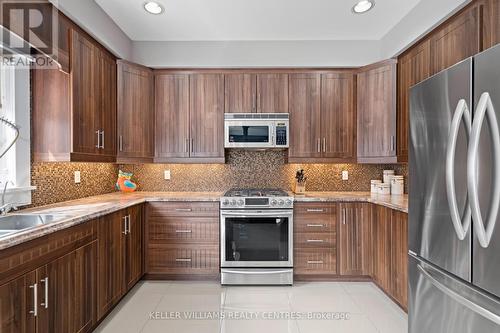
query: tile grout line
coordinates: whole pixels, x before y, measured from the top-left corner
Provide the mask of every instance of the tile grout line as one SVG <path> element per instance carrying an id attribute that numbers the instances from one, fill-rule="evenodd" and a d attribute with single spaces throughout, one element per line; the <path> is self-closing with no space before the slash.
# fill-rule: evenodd
<path id="1" fill-rule="evenodd" d="M 381 333 L 380 329 L 378 327 L 372 320 L 368 314 L 364 312 L 360 306 L 360 305 L 353 296 L 346 288 L 342 282 L 341 285 L 341 286 L 344 290 L 348 296 L 357 307 L 362 311 L 362 315 L 367 319 L 376 331 L 376 332 Z"/>
<path id="2" fill-rule="evenodd" d="M 156 311 L 160 304 L 163 299 L 169 295 L 162 295 L 162 296 L 157 303 L 153 310 L 154 311 Z M 147 319 L 143 325 L 139 333 L 143 333 L 146 326 L 149 322 L 149 319 Z M 169 287 L 169 285 L 171 284 L 167 283 L 167 287 Z"/>

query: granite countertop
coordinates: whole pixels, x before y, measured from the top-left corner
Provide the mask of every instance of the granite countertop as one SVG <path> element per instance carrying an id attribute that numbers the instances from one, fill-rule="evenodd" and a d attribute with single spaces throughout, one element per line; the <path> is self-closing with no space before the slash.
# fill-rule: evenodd
<path id="1" fill-rule="evenodd" d="M 139 204 L 147 202 L 177 201 L 200 202 L 218 202 L 223 192 L 136 192 L 134 193 L 113 193 L 75 200 L 39 207 L 23 210 L 19 214 L 58 214 L 66 216 L 59 221 L 12 234 L 0 239 L 0 250 L 14 246 L 72 226 Z M 408 196 L 372 195 L 368 192 L 308 192 L 304 195 L 293 195 L 296 202 L 368 202 L 381 205 L 404 212 L 408 212 Z"/>

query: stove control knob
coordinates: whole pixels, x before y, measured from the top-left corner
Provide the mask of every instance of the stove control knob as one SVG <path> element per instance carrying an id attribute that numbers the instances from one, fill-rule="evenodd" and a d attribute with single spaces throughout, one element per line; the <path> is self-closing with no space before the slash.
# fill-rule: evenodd
<path id="1" fill-rule="evenodd" d="M 229 204 L 229 200 L 228 199 L 224 199 L 222 203 L 223 205 L 224 206 L 230 205 Z"/>
<path id="2" fill-rule="evenodd" d="M 279 201 L 279 205 L 282 206 L 284 205 L 284 200 L 280 199 Z"/>
<path id="3" fill-rule="evenodd" d="M 292 201 L 291 199 L 287 199 L 286 201 L 286 205 L 289 206 L 291 206 L 293 202 Z"/>
<path id="4" fill-rule="evenodd" d="M 233 199 L 231 202 L 231 205 L 234 206 L 236 205 L 236 200 Z"/>
<path id="5" fill-rule="evenodd" d="M 244 202 L 241 198 L 239 201 L 238 199 L 238 204 L 239 206 L 243 206 L 244 204 Z"/>
<path id="6" fill-rule="evenodd" d="M 273 199 L 271 202 L 271 206 L 276 206 L 277 204 L 277 200 Z"/>

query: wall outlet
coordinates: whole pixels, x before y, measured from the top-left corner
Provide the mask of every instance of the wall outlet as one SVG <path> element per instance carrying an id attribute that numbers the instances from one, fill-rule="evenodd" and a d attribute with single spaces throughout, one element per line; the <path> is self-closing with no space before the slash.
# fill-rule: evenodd
<path id="1" fill-rule="evenodd" d="M 164 173 L 164 179 L 167 180 L 171 180 L 171 174 L 170 170 L 165 170 Z"/>
<path id="2" fill-rule="evenodd" d="M 349 175 L 348 171 L 342 171 L 342 179 L 343 181 L 347 181 L 349 179 Z"/>
<path id="3" fill-rule="evenodd" d="M 74 174 L 74 180 L 75 184 L 80 184 L 81 182 L 81 175 L 80 171 L 75 171 Z"/>

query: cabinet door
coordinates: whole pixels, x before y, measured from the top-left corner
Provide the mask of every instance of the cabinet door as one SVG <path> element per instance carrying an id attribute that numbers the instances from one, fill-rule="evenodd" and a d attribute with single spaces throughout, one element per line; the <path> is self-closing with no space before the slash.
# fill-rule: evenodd
<path id="1" fill-rule="evenodd" d="M 409 132 L 409 109 L 410 87 L 428 78 L 431 74 L 431 65 L 430 61 L 431 57 L 430 40 L 426 40 L 398 59 L 398 98 L 397 131 L 397 150 L 398 162 L 408 162 Z"/>
<path id="2" fill-rule="evenodd" d="M 156 158 L 160 161 L 167 161 L 171 158 L 185 158 L 189 157 L 189 75 L 179 75 L 157 74 L 155 77 L 155 125 L 156 123 L 155 136 Z"/>
<path id="3" fill-rule="evenodd" d="M 152 71 L 141 66 L 137 66 L 124 62 L 119 62 L 118 68 L 118 162 L 126 161 L 133 162 L 151 162 L 154 154 L 154 133 L 153 124 L 154 120 L 153 97 L 153 80 Z"/>
<path id="4" fill-rule="evenodd" d="M 256 75 L 252 74 L 225 74 L 225 113 L 253 113 L 257 111 L 256 100 Z"/>
<path id="5" fill-rule="evenodd" d="M 321 102 L 321 127 L 322 153 L 324 158 L 333 158 L 348 161 L 354 160 L 356 155 L 356 113 L 354 107 L 354 75 L 351 73 L 334 73 L 322 75 Z"/>
<path id="6" fill-rule="evenodd" d="M 33 313 L 29 313 L 34 310 L 34 296 L 35 288 L 33 288 L 36 282 L 36 272 L 31 272 L 0 286 L 0 332 L 5 333 L 35 333 L 36 318 Z"/>
<path id="7" fill-rule="evenodd" d="M 371 217 L 370 216 L 371 209 L 369 204 L 362 204 L 348 203 L 346 204 L 340 204 L 339 213 L 339 266 L 341 275 L 362 276 L 371 274 L 372 267 L 371 260 L 373 254 L 371 249 L 372 243 Z"/>
<path id="8" fill-rule="evenodd" d="M 97 241 L 94 241 L 38 269 L 37 273 L 39 297 L 39 313 L 37 327 L 37 333 L 72 333 L 89 332 L 96 320 L 96 313 L 97 259 Z"/>
<path id="9" fill-rule="evenodd" d="M 391 233 L 391 294 L 406 310 L 407 306 L 408 267 L 408 215 L 405 213 L 392 210 Z"/>
<path id="10" fill-rule="evenodd" d="M 102 318 L 113 305 L 119 300 L 123 293 L 123 283 L 124 279 L 123 272 L 123 247 L 125 227 L 125 214 L 120 211 L 103 217 L 99 220 L 98 235 L 99 244 L 98 251 L 98 307 L 98 319 Z"/>
<path id="11" fill-rule="evenodd" d="M 357 145 L 358 161 L 363 162 L 391 163 L 397 161 L 388 158 L 396 156 L 396 61 L 390 60 L 381 64 L 362 70 L 357 76 L 357 115 L 358 119 L 357 138 Z"/>
<path id="12" fill-rule="evenodd" d="M 257 112 L 262 113 L 288 113 L 288 74 L 259 74 L 257 77 Z"/>
<path id="13" fill-rule="evenodd" d="M 99 123 L 100 124 L 99 114 L 96 109 L 96 85 L 97 80 L 95 68 L 96 64 L 96 49 L 91 41 L 81 34 L 73 30 L 72 35 L 71 66 L 71 77 L 73 120 L 73 152 L 85 154 L 96 154 L 97 151 Z"/>
<path id="14" fill-rule="evenodd" d="M 321 107 L 320 99 L 321 87 L 321 80 L 319 74 L 291 74 L 289 77 L 289 83 L 290 125 L 292 133 L 300 133 L 300 135 L 292 135 L 290 144 L 289 153 L 289 158 L 302 158 L 321 157 L 321 123 L 320 119 Z"/>
<path id="15" fill-rule="evenodd" d="M 116 102 L 116 96 L 117 92 L 116 83 L 116 60 L 102 50 L 97 50 L 97 62 L 98 66 L 96 71 L 98 79 L 97 84 L 94 86 L 98 89 L 95 94 L 96 98 L 96 108 L 99 113 L 99 128 L 101 132 L 101 147 L 98 151 L 99 155 L 116 156 Z"/>
<path id="16" fill-rule="evenodd" d="M 125 280 L 125 291 L 129 291 L 142 276 L 143 272 L 143 234 L 142 211 L 141 206 L 136 206 L 128 209 L 129 223 L 124 249 L 124 258 L 125 264 L 124 268 Z"/>
<path id="17" fill-rule="evenodd" d="M 386 291 L 390 291 L 390 261 L 391 263 L 390 247 L 391 209 L 380 206 L 375 206 L 374 211 L 375 209 L 373 224 L 373 234 L 374 238 L 373 242 L 374 256 L 374 262 L 373 273 L 374 279 L 381 288 Z"/>
<path id="18" fill-rule="evenodd" d="M 199 158 L 224 158 L 224 142 L 223 138 L 224 126 L 224 75 L 220 74 L 195 74 L 190 77 L 190 157 Z"/>
<path id="19" fill-rule="evenodd" d="M 480 24 L 480 20 L 479 16 L 480 10 L 478 6 L 473 6 L 468 9 L 447 23 L 440 29 L 432 34 L 431 39 L 431 50 L 432 54 L 431 58 L 432 64 L 433 74 L 437 73 L 467 58 L 476 54 L 480 51 L 480 42 L 479 38 Z"/>

